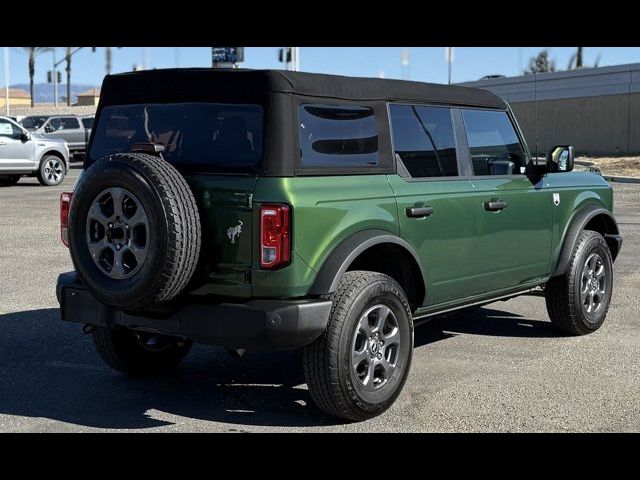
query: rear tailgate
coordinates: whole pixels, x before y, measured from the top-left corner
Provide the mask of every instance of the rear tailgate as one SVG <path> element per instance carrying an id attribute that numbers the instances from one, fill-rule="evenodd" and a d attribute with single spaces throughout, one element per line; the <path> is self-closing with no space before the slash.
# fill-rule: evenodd
<path id="1" fill-rule="evenodd" d="M 234 175 L 184 175 L 194 194 L 201 216 L 203 235 L 198 275 L 200 279 L 200 285 L 191 293 L 224 295 L 239 297 L 251 297 L 251 272 L 254 248 L 253 241 L 253 222 L 252 199 L 256 183 L 256 176 Z"/>

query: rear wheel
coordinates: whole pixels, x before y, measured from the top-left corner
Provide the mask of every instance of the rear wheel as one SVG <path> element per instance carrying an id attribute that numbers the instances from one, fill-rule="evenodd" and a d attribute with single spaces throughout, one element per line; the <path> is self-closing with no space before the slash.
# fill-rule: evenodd
<path id="1" fill-rule="evenodd" d="M 317 405 L 328 414 L 353 421 L 364 420 L 379 415 L 391 406 L 401 391 L 410 369 L 413 349 L 413 328 L 410 309 L 405 293 L 398 283 L 390 277 L 380 273 L 360 271 L 345 272 L 336 292 L 332 296 L 333 304 L 327 329 L 316 341 L 304 348 L 304 371 L 311 396 Z"/>
<path id="2" fill-rule="evenodd" d="M 192 345 L 192 341 L 169 336 L 135 331 L 122 327 L 116 326 L 112 328 L 104 327 L 97 327 L 92 334 L 95 348 L 107 365 L 116 370 L 126 374 L 137 376 L 151 375 L 164 373 L 176 367 L 189 351 Z"/>
<path id="3" fill-rule="evenodd" d="M 606 242 L 599 233 L 587 230 L 581 233 L 575 244 L 567 271 L 564 275 L 552 278 L 547 283 L 545 289 L 546 304 L 550 319 L 556 328 L 573 335 L 582 335 L 590 333 L 600 328 L 606 317 L 611 298 L 613 283 L 613 263 L 610 251 Z"/>
<path id="4" fill-rule="evenodd" d="M 66 166 L 64 161 L 57 156 L 49 155 L 43 158 L 37 173 L 37 178 L 41 185 L 48 186 L 55 186 L 60 184 L 64 179 L 66 175 Z"/>
<path id="5" fill-rule="evenodd" d="M 10 176 L 0 177 L 0 186 L 12 186 L 16 184 L 17 184 L 21 177 L 20 175 L 12 175 Z"/>

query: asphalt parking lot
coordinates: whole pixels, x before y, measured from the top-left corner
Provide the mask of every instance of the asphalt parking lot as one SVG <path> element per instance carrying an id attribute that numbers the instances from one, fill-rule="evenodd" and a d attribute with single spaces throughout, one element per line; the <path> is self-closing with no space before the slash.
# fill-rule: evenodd
<path id="1" fill-rule="evenodd" d="M 506 302 L 497 302 L 477 310 L 436 319 L 416 329 L 413 367 L 403 392 L 391 410 L 370 421 L 354 424 L 339 423 L 315 409 L 305 386 L 299 353 L 248 354 L 236 361 L 216 347 L 196 346 L 177 371 L 155 380 L 128 379 L 107 368 L 95 352 L 90 337 L 81 334 L 79 325 L 61 323 L 54 289 L 58 273 L 72 269 L 68 253 L 59 241 L 58 200 L 61 191 L 70 189 L 79 170 L 73 170 L 62 186 L 55 188 L 40 187 L 35 179 L 22 179 L 16 187 L 0 188 L 0 275 L 0 431 L 233 431 L 466 431 L 640 431 L 640 327 L 638 295 L 640 288 L 640 185 L 615 184 L 616 214 L 625 241 L 617 264 L 612 306 L 605 325 L 595 334 L 579 338 L 559 336 L 550 326 L 542 297 L 534 294 Z"/>

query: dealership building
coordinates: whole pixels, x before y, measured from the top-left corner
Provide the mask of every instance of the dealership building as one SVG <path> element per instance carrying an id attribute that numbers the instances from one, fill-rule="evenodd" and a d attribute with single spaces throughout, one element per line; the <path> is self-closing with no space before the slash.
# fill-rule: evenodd
<path id="1" fill-rule="evenodd" d="M 537 148 L 540 155 L 555 144 L 573 144 L 578 154 L 594 155 L 629 154 L 640 154 L 640 63 L 632 64 L 529 75 L 505 78 L 494 78 L 460 84 L 489 90 L 509 102 L 523 131 L 530 149 L 534 154 Z"/>

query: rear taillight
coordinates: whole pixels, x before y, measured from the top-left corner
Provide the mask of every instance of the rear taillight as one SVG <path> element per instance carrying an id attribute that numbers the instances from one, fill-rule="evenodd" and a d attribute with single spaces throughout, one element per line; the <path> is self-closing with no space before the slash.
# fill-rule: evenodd
<path id="1" fill-rule="evenodd" d="M 289 264 L 291 247 L 290 238 L 290 209 L 288 205 L 280 204 L 270 204 L 260 206 L 260 267 L 267 269 L 275 269 Z"/>
<path id="2" fill-rule="evenodd" d="M 69 247 L 68 230 L 68 219 L 70 206 L 73 194 L 73 192 L 62 192 L 60 199 L 60 225 L 61 239 L 63 244 L 67 247 Z"/>

